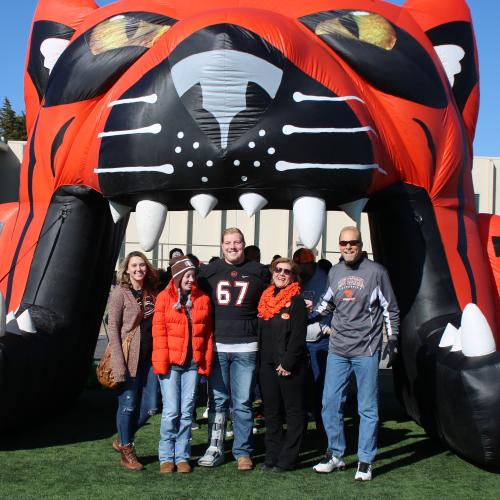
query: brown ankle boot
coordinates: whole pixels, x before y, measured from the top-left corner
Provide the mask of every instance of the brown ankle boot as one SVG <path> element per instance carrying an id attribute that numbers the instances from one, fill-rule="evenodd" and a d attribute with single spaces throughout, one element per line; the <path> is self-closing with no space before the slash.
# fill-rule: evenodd
<path id="1" fill-rule="evenodd" d="M 135 450 L 134 444 L 130 444 L 121 446 L 121 458 L 120 465 L 124 468 L 128 470 L 135 471 L 143 470 L 144 466 L 139 462 L 136 455 Z"/>

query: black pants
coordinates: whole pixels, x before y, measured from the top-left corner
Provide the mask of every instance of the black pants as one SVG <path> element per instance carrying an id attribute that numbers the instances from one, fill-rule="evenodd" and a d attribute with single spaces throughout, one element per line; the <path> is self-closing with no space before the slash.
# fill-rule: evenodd
<path id="1" fill-rule="evenodd" d="M 287 469 L 294 469 L 297 460 L 301 443 L 306 427 L 306 417 L 304 399 L 304 391 L 306 379 L 306 373 L 305 364 L 299 368 L 289 377 L 282 377 L 277 375 L 274 365 L 265 362 L 260 365 L 259 375 L 264 404 L 264 410 L 266 425 L 265 445 L 266 449 L 265 463 L 269 466 L 277 466 Z M 286 433 L 283 428 L 284 423 L 288 424 Z"/>

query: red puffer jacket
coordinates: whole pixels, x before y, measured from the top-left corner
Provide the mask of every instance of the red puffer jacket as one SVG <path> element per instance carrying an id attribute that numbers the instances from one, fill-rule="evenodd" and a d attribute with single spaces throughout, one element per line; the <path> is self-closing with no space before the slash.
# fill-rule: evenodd
<path id="1" fill-rule="evenodd" d="M 178 294 L 172 279 L 167 288 L 160 293 L 157 298 L 153 320 L 153 342 L 152 363 L 155 374 L 162 375 L 168 374 L 171 364 L 183 365 L 186 359 L 189 333 L 188 320 L 184 307 L 178 311 L 172 307 L 178 301 Z M 193 358 L 198 367 L 198 374 L 208 376 L 211 371 L 213 352 L 213 337 L 210 298 L 193 284 L 191 292 L 192 344 Z"/>

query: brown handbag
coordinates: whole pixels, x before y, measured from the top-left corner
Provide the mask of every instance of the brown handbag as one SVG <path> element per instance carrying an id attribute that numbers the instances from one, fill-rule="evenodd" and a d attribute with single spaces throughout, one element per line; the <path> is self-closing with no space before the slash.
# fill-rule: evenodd
<path id="1" fill-rule="evenodd" d="M 112 369 L 112 362 L 111 358 L 112 354 L 111 344 L 109 342 L 98 365 L 96 368 L 96 374 L 98 382 L 105 388 L 113 389 L 120 384 L 114 380 Z M 129 354 L 130 346 L 132 340 L 136 330 L 135 330 L 122 342 L 122 347 L 125 363 L 127 363 Z"/>

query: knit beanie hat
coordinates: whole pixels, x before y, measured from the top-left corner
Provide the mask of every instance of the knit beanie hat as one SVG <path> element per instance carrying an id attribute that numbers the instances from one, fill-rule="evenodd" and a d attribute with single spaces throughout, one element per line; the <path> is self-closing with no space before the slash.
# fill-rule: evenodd
<path id="1" fill-rule="evenodd" d="M 176 289 L 179 289 L 182 278 L 188 270 L 195 270 L 196 268 L 190 259 L 186 256 L 179 256 L 172 259 L 170 263 L 172 274 L 172 279 L 174 283 Z"/>

